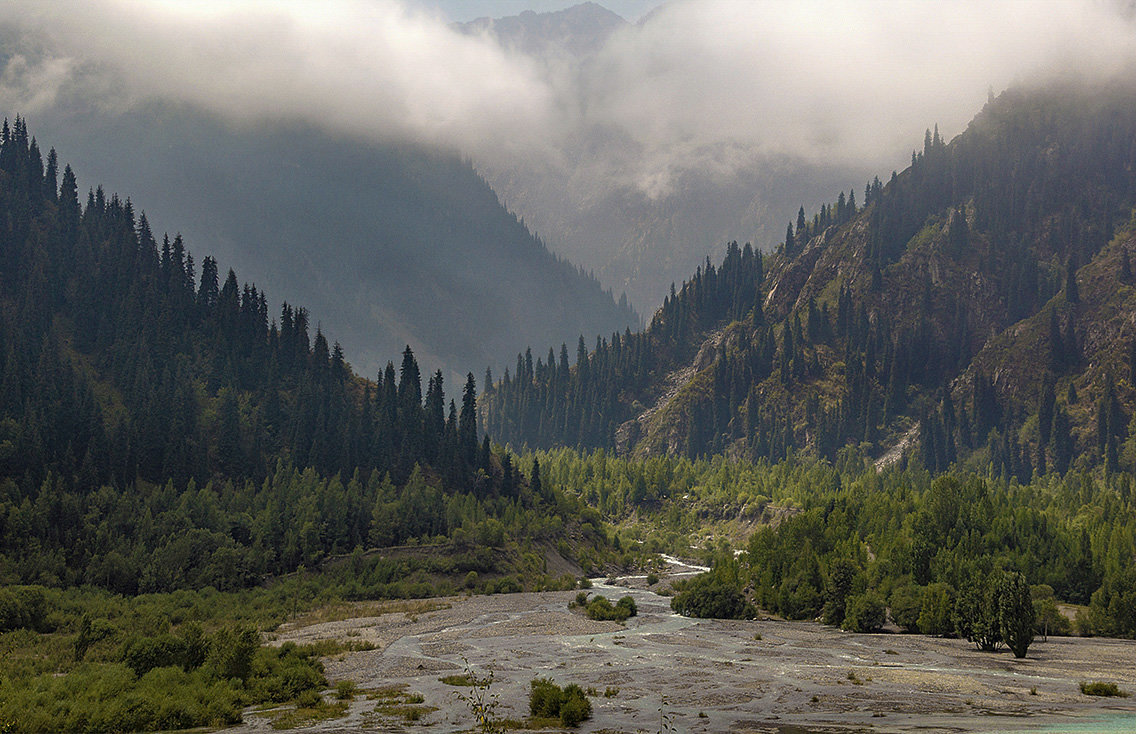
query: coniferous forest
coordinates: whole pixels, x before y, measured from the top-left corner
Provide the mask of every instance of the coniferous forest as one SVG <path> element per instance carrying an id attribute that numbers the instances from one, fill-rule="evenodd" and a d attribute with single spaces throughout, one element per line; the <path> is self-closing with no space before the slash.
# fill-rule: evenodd
<path id="1" fill-rule="evenodd" d="M 337 603 L 576 588 L 580 576 L 654 568 L 660 553 L 701 556 L 712 571 L 674 585 L 673 609 L 688 616 L 748 618 L 759 610 L 870 633 L 888 624 L 907 632 L 963 638 L 984 651 L 1007 647 L 1023 658 L 1036 632 L 1136 637 L 1136 512 L 1132 476 L 1136 468 L 1136 308 L 1136 106 L 1126 85 L 1098 89 L 1016 90 L 991 99 L 965 132 L 949 142 L 930 129 L 908 168 L 793 218 L 775 248 L 730 244 L 721 263 L 706 262 L 664 300 L 648 327 L 525 352 L 503 373 L 448 386 L 442 370 L 420 365 L 409 345 L 376 375 L 359 375 L 306 309 L 266 293 L 176 235 L 160 234 L 127 197 L 78 188 L 75 173 L 16 116 L 0 132 L 0 510 L 0 731 L 141 731 L 235 724 L 246 706 L 283 703 L 333 713 L 319 693 L 328 685 L 320 659 L 344 646 L 263 646 L 260 634 L 305 611 Z"/>

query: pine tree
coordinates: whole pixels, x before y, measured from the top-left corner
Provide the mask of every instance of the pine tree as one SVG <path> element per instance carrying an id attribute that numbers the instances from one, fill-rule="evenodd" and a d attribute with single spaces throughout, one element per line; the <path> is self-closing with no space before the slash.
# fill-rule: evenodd
<path id="1" fill-rule="evenodd" d="M 477 435 L 477 420 L 476 389 L 474 375 L 470 372 L 463 390 L 462 403 L 458 429 L 460 453 L 466 467 L 476 467 L 478 444 Z"/>
<path id="2" fill-rule="evenodd" d="M 1079 303 L 1079 293 L 1076 280 L 1077 263 L 1074 257 L 1070 256 L 1067 261 L 1066 266 L 1065 288 L 1066 300 L 1073 305 Z"/>

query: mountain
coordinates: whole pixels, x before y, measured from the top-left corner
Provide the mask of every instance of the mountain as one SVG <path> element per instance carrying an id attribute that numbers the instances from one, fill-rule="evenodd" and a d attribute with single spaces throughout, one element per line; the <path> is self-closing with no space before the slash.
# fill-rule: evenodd
<path id="1" fill-rule="evenodd" d="M 316 324 L 325 324 L 363 374 L 377 375 L 388 357 L 409 344 L 426 364 L 442 367 L 450 377 L 501 363 L 526 344 L 556 335 L 559 340 L 640 323 L 627 304 L 617 304 L 596 280 L 553 254 L 501 205 L 496 195 L 466 160 L 406 144 L 373 144 L 338 138 L 311 128 L 283 125 L 240 126 L 227 124 L 188 107 L 154 104 L 133 111 L 108 113 L 63 104 L 36 123 L 40 134 L 57 142 L 60 152 L 88 175 L 114 189 L 133 192 L 136 211 L 145 211 L 156 233 L 180 227 L 183 235 L 269 292 L 285 293 L 309 306 Z"/>
<path id="2" fill-rule="evenodd" d="M 0 130 L 0 449 L 0 584 L 93 585 L 127 593 L 193 588 L 237 589 L 362 546 L 394 546 L 419 537 L 457 544 L 438 553 L 468 553 L 476 546 L 501 546 L 506 537 L 555 544 L 564 525 L 548 536 L 544 522 L 565 501 L 563 518 L 573 525 L 582 505 L 539 485 L 539 467 L 522 474 L 510 455 L 478 435 L 475 381 L 470 374 L 447 405 L 441 369 L 423 379 L 413 350 L 404 347 L 398 372 L 389 361 L 377 383 L 354 374 L 341 347 L 311 323 L 306 309 L 284 303 L 278 321 L 270 316 L 267 293 L 224 272 L 209 255 L 196 260 L 181 237 L 155 239 L 146 215 L 137 213 L 130 202 L 97 187 L 81 204 L 74 171 L 51 150 L 45 156 L 21 118 Z M 487 553 L 462 570 L 499 572 L 512 566 Z M 406 578 L 374 574 L 370 594 L 385 595 L 381 587 Z"/>
<path id="3" fill-rule="evenodd" d="M 1012 90 L 989 102 L 964 133 L 948 143 L 930 130 L 907 170 L 868 184 L 858 207 L 854 191 L 806 218 L 803 210 L 770 257 L 732 244 L 719 267 L 708 262 L 666 300 L 645 332 L 601 339 L 591 353 L 578 344 L 577 365 L 569 367 L 564 353 L 552 368 L 539 359 L 531 371 L 523 363 L 494 387 L 484 411 L 489 427 L 514 444 L 610 446 L 631 454 L 720 452 L 773 460 L 800 451 L 835 460 L 846 446 L 891 460 L 918 458 L 931 470 L 966 461 L 1024 478 L 1036 470 L 1105 463 L 1114 467 L 1136 463 L 1127 423 L 1136 405 L 1132 369 L 1135 337 L 1129 251 L 1136 247 L 1136 116 L 1131 85 L 1119 83 Z"/>
<path id="4" fill-rule="evenodd" d="M 488 34 L 510 50 L 545 59 L 566 55 L 578 58 L 590 57 L 600 51 L 612 33 L 629 25 L 622 17 L 593 2 L 586 2 L 563 10 L 543 13 L 526 10 L 518 15 L 496 19 L 485 17 L 454 25 L 462 32 L 473 35 Z"/>
<path id="5" fill-rule="evenodd" d="M 755 156 L 725 144 L 697 151 L 701 164 L 639 173 L 655 154 L 643 140 L 600 122 L 588 122 L 588 109 L 581 109 L 582 128 L 565 142 L 564 161 L 551 162 L 537 156 L 513 160 L 478 160 L 476 166 L 493 187 L 554 250 L 592 272 L 616 290 L 626 292 L 632 304 L 640 310 L 655 306 L 666 294 L 670 284 L 682 281 L 706 257 L 721 259 L 728 241 L 746 238 L 756 243 L 773 242 L 785 228 L 784 213 L 795 211 L 799 205 L 818 206 L 832 190 L 870 175 L 856 166 L 821 164 L 777 154 Z M 468 34 L 487 34 L 510 52 L 526 55 L 553 78 L 571 78 L 585 100 L 591 86 L 604 86 L 606 44 L 635 33 L 637 27 L 590 1 L 553 13 L 528 12 L 497 19 L 483 18 L 456 26 Z"/>

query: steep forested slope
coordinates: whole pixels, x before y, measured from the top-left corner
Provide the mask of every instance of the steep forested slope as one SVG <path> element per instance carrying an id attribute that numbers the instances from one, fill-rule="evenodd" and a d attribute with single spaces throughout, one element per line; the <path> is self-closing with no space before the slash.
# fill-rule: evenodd
<path id="1" fill-rule="evenodd" d="M 531 372 L 526 358 L 492 390 L 486 411 L 488 425 L 506 440 L 541 445 L 617 446 L 622 452 L 725 452 L 776 459 L 801 449 L 831 459 L 842 446 L 865 443 L 871 452 L 916 442 L 923 462 L 936 470 L 964 457 L 1025 478 L 1036 467 L 1066 469 L 1076 457 L 1089 464 L 1122 458 L 1131 403 L 1130 346 L 1136 336 L 1129 320 L 1127 249 L 1135 246 L 1125 225 L 1136 200 L 1136 97 L 1128 84 L 1013 90 L 990 102 L 963 134 L 948 144 L 930 131 L 907 171 L 867 184 L 859 207 L 854 191 L 807 219 L 802 210 L 789 226 L 784 243 L 768 258 L 734 245 L 719 268 L 707 262 L 656 314 L 647 332 L 602 339 L 590 354 L 581 348 L 574 368 L 562 357 L 553 369 L 539 359 Z"/>
<path id="2" fill-rule="evenodd" d="M 410 344 L 421 359 L 442 368 L 448 378 L 502 363 L 528 343 L 638 325 L 637 314 L 616 302 L 595 280 L 553 254 L 508 210 L 468 163 L 457 156 L 411 145 L 381 144 L 335 137 L 317 129 L 280 123 L 252 127 L 226 124 L 189 106 L 153 104 L 133 111 L 110 114 L 61 103 L 60 110 L 33 121 L 42 139 L 50 138 L 81 175 L 81 189 L 98 182 L 131 195 L 157 229 L 179 229 L 188 239 L 269 292 L 300 300 L 317 314 L 360 372 L 373 378 L 390 356 Z"/>
<path id="3" fill-rule="evenodd" d="M 232 588 L 360 547 L 453 537 L 461 554 L 477 546 L 498 546 L 511 534 L 555 540 L 578 521 L 578 504 L 540 489 L 538 470 L 525 479 L 510 457 L 477 436 L 476 385 L 468 376 L 458 405 L 445 397 L 441 370 L 423 383 L 414 353 L 406 347 L 398 372 L 389 361 L 377 384 L 355 376 L 340 347 L 311 326 L 307 310 L 284 304 L 277 317 L 269 313 L 265 292 L 218 272 L 216 260 L 205 256 L 198 267 L 181 238 L 154 237 L 145 215 L 136 215 L 130 202 L 93 190 L 82 205 L 70 166 L 61 171 L 53 149 L 45 158 L 19 117 L 0 134 L 0 583 L 95 584 L 126 592 L 202 587 Z M 410 578 L 387 565 L 360 583 L 364 595 Z M 483 569 L 495 565 L 482 556 L 468 562 Z M 594 526 L 578 538 L 603 539 Z"/>

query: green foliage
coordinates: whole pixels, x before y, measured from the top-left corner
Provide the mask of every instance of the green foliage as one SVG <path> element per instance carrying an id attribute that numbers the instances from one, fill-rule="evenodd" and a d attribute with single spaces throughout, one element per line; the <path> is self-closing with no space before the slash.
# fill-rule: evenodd
<path id="1" fill-rule="evenodd" d="M 218 676 L 224 679 L 233 679 L 246 680 L 252 672 L 253 657 L 259 645 L 259 636 L 255 630 L 247 627 L 236 629 L 225 627 L 216 634 L 212 642 L 208 662 Z"/>
<path id="2" fill-rule="evenodd" d="M 20 721 L 20 732 L 145 731 L 224 726 L 240 723 L 243 707 L 258 703 L 299 701 L 303 696 L 315 694 L 327 684 L 320 663 L 310 649 L 287 644 L 279 648 L 260 647 L 254 631 L 251 636 L 253 647 L 242 676 L 226 676 L 210 657 L 210 665 L 194 665 L 194 648 L 202 638 L 188 624 L 179 635 L 164 634 L 153 636 L 122 631 L 116 633 L 125 636 L 121 655 L 123 662 L 104 660 L 82 663 L 57 676 L 52 670 L 36 673 L 24 671 L 12 677 L 0 707 L 0 720 Z M 248 643 L 249 635 L 224 629 L 203 641 L 212 650 Z M 85 614 L 85 625 L 93 629 L 106 620 Z M 66 657 L 55 662 L 65 664 Z"/>
<path id="3" fill-rule="evenodd" d="M 563 700 L 560 706 L 559 716 L 563 726 L 572 727 L 577 726 L 592 715 L 592 705 L 578 684 L 570 684 L 563 689 Z"/>
<path id="4" fill-rule="evenodd" d="M 954 590 L 947 584 L 939 582 L 928 585 L 923 591 L 921 605 L 917 622 L 918 630 L 924 634 L 936 636 L 944 636 L 953 635 L 955 631 L 953 616 L 954 600 Z"/>
<path id="5" fill-rule="evenodd" d="M 755 608 L 748 603 L 738 587 L 738 565 L 733 559 L 721 559 L 710 572 L 675 583 L 676 594 L 671 601 L 671 608 L 678 613 L 687 616 L 706 618 L 733 619 L 750 619 L 756 616 Z"/>
<path id="6" fill-rule="evenodd" d="M 758 523 L 737 561 L 727 558 L 721 571 L 675 583 L 676 609 L 691 613 L 733 615 L 744 605 L 743 588 L 756 606 L 792 619 L 811 619 L 839 607 L 839 599 L 872 591 L 889 600 L 898 623 L 926 634 L 983 638 L 989 648 L 1001 644 L 1002 631 L 996 610 L 996 594 L 983 601 L 986 580 L 1010 568 L 1021 572 L 1029 583 L 1047 585 L 1052 593 L 1051 631 L 1061 629 L 1056 600 L 1090 605 L 1082 620 L 1087 633 L 1136 636 L 1136 573 L 1128 561 L 1136 551 L 1136 497 L 1126 476 L 1074 472 L 1038 477 L 1029 484 L 960 470 L 934 477 L 917 465 L 880 472 L 851 459 L 837 466 L 807 460 L 758 465 L 719 457 L 703 460 L 655 457 L 642 461 L 619 459 L 602 452 L 584 455 L 565 450 L 539 454 L 545 486 L 575 492 L 613 520 L 637 519 L 623 533 L 628 539 L 643 537 L 642 548 L 675 552 L 709 531 L 737 533 L 754 521 L 745 508 L 760 506 L 777 524 Z M 628 514 L 630 488 L 641 481 L 658 500 Z M 702 596 L 716 600 L 700 612 Z M 730 524 L 740 516 L 746 525 Z"/>
<path id="7" fill-rule="evenodd" d="M 924 592 L 917 586 L 912 583 L 894 588 L 889 598 L 889 604 L 892 618 L 904 631 L 917 633 L 921 631 L 919 621 L 923 605 Z"/>
<path id="8" fill-rule="evenodd" d="M 999 613 L 1002 638 L 1017 658 L 1024 658 L 1033 639 L 1036 616 L 1030 589 L 1021 573 L 1005 573 L 1001 579 L 999 593 Z"/>
<path id="9" fill-rule="evenodd" d="M 1000 611 L 1001 580 L 999 574 L 974 571 L 958 596 L 955 609 L 955 624 L 957 633 L 976 645 L 980 650 L 995 651 L 1003 641 Z"/>
<path id="10" fill-rule="evenodd" d="M 41 586 L 15 586 L 0 589 L 0 633 L 22 628 L 38 631 L 47 631 L 48 627 L 47 617 L 50 610 L 45 591 Z"/>
<path id="11" fill-rule="evenodd" d="M 886 607 L 881 598 L 872 591 L 849 598 L 846 614 L 842 622 L 842 627 L 847 630 L 860 633 L 878 632 L 886 622 Z"/>
<path id="12" fill-rule="evenodd" d="M 559 718 L 562 725 L 568 727 L 575 727 L 592 715 L 592 706 L 584 691 L 576 684 L 570 684 L 562 688 L 548 678 L 535 678 L 530 683 L 530 696 L 529 700 L 530 712 L 533 717 L 548 718 Z"/>
<path id="13" fill-rule="evenodd" d="M 614 606 L 605 596 L 597 595 L 586 603 L 585 609 L 587 616 L 591 619 L 601 621 L 615 621 L 622 622 L 629 618 L 637 615 L 637 609 L 633 598 L 629 596 L 621 597 Z"/>
<path id="14" fill-rule="evenodd" d="M 1082 681 L 1079 685 L 1080 691 L 1086 695 L 1102 697 L 1128 697 L 1129 693 L 1120 690 L 1116 683 L 1112 682 L 1096 681 L 1092 682 L 1086 681 Z"/>
<path id="15" fill-rule="evenodd" d="M 1035 611 L 1035 635 L 1069 635 L 1071 631 L 1071 622 L 1059 609 L 1053 588 L 1048 585 L 1044 584 L 1031 587 L 1031 595 Z"/>
<path id="16" fill-rule="evenodd" d="M 558 717 L 563 698 L 563 690 L 549 678 L 535 678 L 530 683 L 530 693 L 529 700 L 530 714 L 538 717 L 549 718 Z"/>

